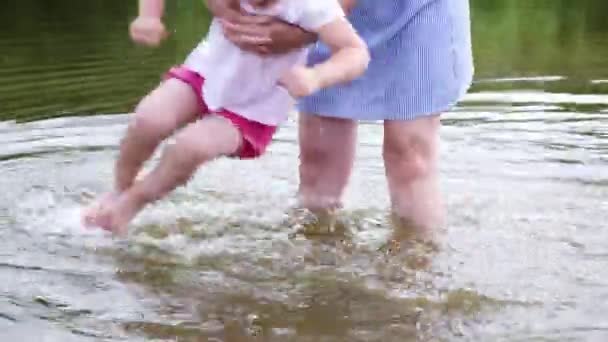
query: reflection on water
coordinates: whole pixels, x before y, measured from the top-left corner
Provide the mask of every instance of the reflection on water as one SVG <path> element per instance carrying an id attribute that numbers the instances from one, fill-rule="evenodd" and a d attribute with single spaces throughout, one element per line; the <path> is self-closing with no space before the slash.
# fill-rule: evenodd
<path id="1" fill-rule="evenodd" d="M 164 68 L 179 61 L 206 28 L 199 1 L 182 1 L 170 4 L 169 20 L 176 33 L 160 51 L 132 48 L 125 31 L 136 2 L 90 0 L 85 2 L 59 1 L 45 3 L 14 0 L 0 16 L 0 119 L 0 200 L 0 336 L 3 340 L 90 341 L 99 340 L 319 341 L 498 340 L 520 341 L 603 340 L 608 335 L 607 270 L 608 155 L 607 24 L 603 19 L 608 7 L 606 1 L 473 1 L 477 81 L 464 103 L 444 117 L 442 174 L 449 212 L 449 228 L 437 246 L 407 241 L 393 242 L 380 151 L 382 126 L 371 123 L 361 125 L 358 158 L 341 223 L 347 229 L 331 234 L 302 234 L 300 218 L 290 210 L 297 183 L 296 129 L 292 121 L 281 131 L 269 155 L 255 162 L 220 161 L 200 172 L 189 187 L 181 189 L 137 218 L 134 235 L 127 241 L 114 240 L 100 232 L 81 229 L 78 220 L 79 207 L 108 186 L 118 142 L 128 119 L 125 115 L 98 115 L 125 112 L 157 81 Z M 12 122 L 59 116 L 66 117 L 25 123 Z"/>

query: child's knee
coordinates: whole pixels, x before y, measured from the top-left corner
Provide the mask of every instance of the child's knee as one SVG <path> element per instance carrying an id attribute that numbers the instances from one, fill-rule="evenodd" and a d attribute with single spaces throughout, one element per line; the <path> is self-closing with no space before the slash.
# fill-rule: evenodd
<path id="1" fill-rule="evenodd" d="M 198 165 L 216 158 L 220 155 L 212 136 L 206 135 L 199 135 L 186 131 L 177 135 L 174 142 L 170 143 L 170 148 L 172 148 L 177 159 L 182 166 L 187 167 L 190 165 Z"/>
<path id="2" fill-rule="evenodd" d="M 152 138 L 156 139 L 165 137 L 171 133 L 175 125 L 173 125 L 166 119 L 172 116 L 161 113 L 159 106 L 155 106 L 149 98 L 146 98 L 138 105 L 133 115 L 133 117 L 129 125 L 129 131 L 143 138 Z"/>
<path id="3" fill-rule="evenodd" d="M 200 164 L 208 159 L 209 154 L 204 148 L 200 146 L 197 140 L 187 135 L 182 134 L 178 134 L 173 141 L 169 142 L 166 147 L 167 151 L 171 156 L 176 168 L 181 169 L 189 169 Z"/>

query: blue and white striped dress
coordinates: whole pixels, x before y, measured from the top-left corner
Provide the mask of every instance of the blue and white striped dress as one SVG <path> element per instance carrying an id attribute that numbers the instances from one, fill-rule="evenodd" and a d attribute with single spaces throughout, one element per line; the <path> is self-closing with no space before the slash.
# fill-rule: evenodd
<path id="1" fill-rule="evenodd" d="M 470 33 L 470 13 L 468 0 L 358 0 L 357 5 L 349 17 L 356 30 L 360 33 L 370 48 L 372 60 L 365 75 L 351 83 L 326 89 L 299 101 L 299 111 L 325 116 L 363 120 L 409 120 L 446 111 L 456 104 L 469 88 L 474 73 Z M 329 51 L 325 45 L 317 44 L 311 51 L 308 63 L 315 64 L 327 58 Z"/>

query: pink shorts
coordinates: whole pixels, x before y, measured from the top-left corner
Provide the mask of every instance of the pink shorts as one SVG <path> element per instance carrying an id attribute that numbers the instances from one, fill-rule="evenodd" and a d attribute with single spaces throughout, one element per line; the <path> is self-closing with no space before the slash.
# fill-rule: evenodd
<path id="1" fill-rule="evenodd" d="M 276 126 L 267 125 L 247 119 L 236 113 L 223 109 L 212 113 L 221 116 L 229 120 L 239 131 L 243 139 L 239 151 L 233 156 L 243 159 L 251 159 L 259 157 L 265 152 L 273 137 L 277 129 Z M 205 116 L 210 114 L 210 110 L 205 102 L 202 90 L 205 79 L 199 74 L 183 66 L 170 68 L 164 79 L 174 78 L 182 81 L 191 86 L 198 98 L 201 117 Z"/>

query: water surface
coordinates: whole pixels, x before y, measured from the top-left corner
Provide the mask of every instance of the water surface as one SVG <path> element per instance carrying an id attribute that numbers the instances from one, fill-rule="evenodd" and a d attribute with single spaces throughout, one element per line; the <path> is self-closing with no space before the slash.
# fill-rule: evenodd
<path id="1" fill-rule="evenodd" d="M 189 185 L 146 211 L 136 220 L 131 238 L 122 241 L 79 226 L 78 211 L 94 194 L 108 189 L 119 140 L 129 119 L 126 114 L 159 79 L 166 67 L 179 62 L 205 31 L 208 20 L 199 1 L 180 1 L 169 5 L 168 23 L 175 33 L 159 51 L 133 47 L 125 31 L 136 10 L 135 2 L 91 0 L 85 2 L 12 0 L 0 14 L 0 202 L 0 336 L 1 340 L 46 341 L 148 340 L 185 341 L 460 341 L 605 341 L 608 336 L 608 226 L 608 24 L 605 20 L 608 3 L 600 0 L 575 1 L 559 0 L 472 1 L 477 80 L 464 102 L 445 116 L 442 134 L 442 183 L 449 211 L 448 228 L 438 248 L 416 244 L 386 245 L 392 235 L 381 155 L 382 127 L 372 123 L 362 124 L 355 174 L 349 187 L 343 219 L 348 232 L 309 237 L 298 233 L 299 221 L 289 214 L 297 184 L 297 140 L 293 119 L 279 134 L 269 154 L 256 162 L 219 161 L 202 170 Z"/>

